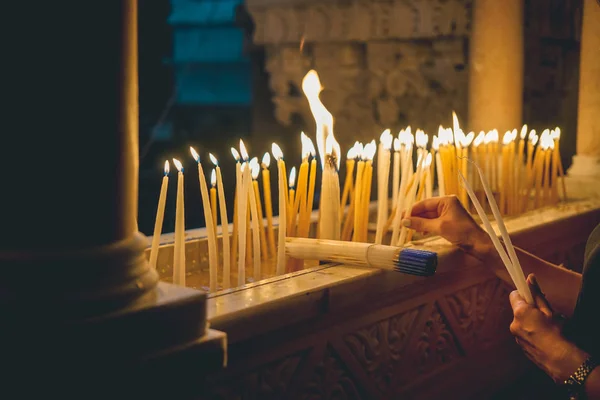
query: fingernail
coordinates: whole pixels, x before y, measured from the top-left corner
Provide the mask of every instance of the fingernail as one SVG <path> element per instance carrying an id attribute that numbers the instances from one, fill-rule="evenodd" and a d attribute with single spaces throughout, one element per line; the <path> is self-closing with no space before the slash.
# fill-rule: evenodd
<path id="1" fill-rule="evenodd" d="M 405 227 L 410 227 L 411 225 L 411 220 L 409 219 L 403 219 L 402 221 L 402 225 Z"/>

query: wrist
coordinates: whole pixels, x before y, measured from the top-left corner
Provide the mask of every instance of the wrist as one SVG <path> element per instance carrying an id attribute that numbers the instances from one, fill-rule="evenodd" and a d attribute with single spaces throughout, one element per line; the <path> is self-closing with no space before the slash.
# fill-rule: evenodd
<path id="1" fill-rule="evenodd" d="M 557 345 L 558 350 L 557 353 L 557 357 L 551 362 L 552 368 L 549 372 L 556 383 L 560 384 L 564 384 L 569 378 L 586 360 L 589 356 L 587 353 L 580 349 L 572 343 L 563 338 Z"/>
<path id="2" fill-rule="evenodd" d="M 468 249 L 465 249 L 470 255 L 477 259 L 481 262 L 486 263 L 493 260 L 497 255 L 495 248 L 488 234 L 482 230 L 478 230 L 472 237 L 470 245 Z"/>

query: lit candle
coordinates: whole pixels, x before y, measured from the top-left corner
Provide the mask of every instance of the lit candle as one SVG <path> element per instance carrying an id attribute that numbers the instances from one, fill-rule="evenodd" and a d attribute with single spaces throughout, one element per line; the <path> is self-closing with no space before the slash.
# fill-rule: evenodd
<path id="1" fill-rule="evenodd" d="M 483 146 L 480 146 L 484 143 L 485 137 L 485 132 L 481 131 L 478 135 L 473 141 L 473 145 L 472 149 L 473 159 L 479 166 L 483 164 L 484 157 L 482 153 Z M 474 182 L 474 188 L 476 195 L 479 193 L 479 181 L 475 179 Z"/>
<path id="2" fill-rule="evenodd" d="M 534 183 L 533 160 L 534 150 L 539 138 L 537 135 L 535 130 L 531 130 L 529 135 L 528 144 L 526 168 L 526 173 L 527 181 L 525 189 L 525 194 L 523 197 L 523 203 L 521 209 L 522 211 L 526 211 L 529 207 L 529 202 L 531 195 L 531 190 Z"/>
<path id="3" fill-rule="evenodd" d="M 368 226 L 370 214 L 370 199 L 372 183 L 373 166 L 372 164 L 377 148 L 375 140 L 373 140 L 365 146 L 366 160 L 363 175 L 363 185 L 361 197 L 361 208 L 363 209 L 362 218 L 360 229 L 360 241 L 368 241 Z"/>
<path id="4" fill-rule="evenodd" d="M 360 241 L 360 232 L 361 226 L 364 210 L 362 206 L 363 186 L 363 181 L 364 171 L 366 160 L 365 148 L 363 147 L 360 155 L 361 157 L 357 164 L 357 170 L 355 186 L 355 192 L 354 199 L 355 203 L 354 214 L 354 219 L 353 223 L 354 227 L 353 232 L 353 241 Z"/>
<path id="5" fill-rule="evenodd" d="M 395 206 L 395 213 L 392 232 L 392 238 L 390 244 L 395 246 L 398 242 L 400 228 L 406 197 L 405 193 L 408 186 L 409 171 L 412 171 L 412 162 L 409 166 L 408 162 L 412 155 L 412 145 L 409 140 L 403 143 L 404 149 L 401 162 L 402 164 L 402 172 L 399 192 L 396 205 Z"/>
<path id="6" fill-rule="evenodd" d="M 239 232 L 238 222 L 239 222 L 238 214 L 239 202 L 240 202 L 239 195 L 241 188 L 241 158 L 238 151 L 232 147 L 231 152 L 235 160 L 236 164 L 236 176 L 234 198 L 233 230 L 232 231 L 231 256 L 231 265 L 235 264 L 237 260 L 238 242 L 239 236 L 238 232 Z"/>
<path id="7" fill-rule="evenodd" d="M 549 134 L 547 142 L 548 146 L 545 156 L 544 169 L 544 194 L 543 192 L 544 204 L 546 205 L 550 202 L 551 198 L 551 187 L 550 180 L 551 176 L 550 169 L 550 165 L 552 154 L 552 150 L 554 146 L 553 140 Z"/>
<path id="8" fill-rule="evenodd" d="M 215 236 L 217 232 L 217 226 L 218 222 L 217 215 L 217 201 L 216 178 L 216 172 L 214 168 L 211 172 L 211 178 L 210 199 L 211 211 L 214 225 Z"/>
<path id="9" fill-rule="evenodd" d="M 294 199 L 289 201 L 294 204 L 292 207 L 291 228 L 288 232 L 288 236 L 298 236 L 299 231 L 307 201 L 309 164 L 309 160 L 311 143 L 307 136 L 302 131 L 301 135 L 302 149 L 302 161 L 299 169 L 298 178 L 298 182 L 296 186 L 296 193 Z"/>
<path id="10" fill-rule="evenodd" d="M 273 223 L 273 212 L 271 192 L 270 173 L 269 169 L 271 156 L 267 151 L 262 158 L 262 172 L 263 192 L 265 204 L 265 212 L 267 220 L 267 234 L 269 247 L 269 251 L 270 255 L 274 257 L 276 253 L 275 248 L 275 241 Z"/>
<path id="11" fill-rule="evenodd" d="M 255 282 L 261 279 L 261 245 L 260 226 L 262 223 L 262 219 L 258 213 L 258 208 L 257 199 L 253 187 L 254 180 L 253 180 L 252 175 L 258 175 L 260 169 L 258 159 L 255 157 L 249 162 L 245 177 L 246 181 L 245 183 L 247 190 L 247 195 L 249 199 L 250 209 L 252 224 L 253 261 L 253 276 Z"/>
<path id="12" fill-rule="evenodd" d="M 251 161 L 251 169 L 252 183 L 253 193 L 257 207 L 257 219 L 260 238 L 261 259 L 268 259 L 267 241 L 264 223 L 262 208 L 263 207 L 258 183 L 258 177 L 260 173 L 260 166 L 256 158 L 256 162 Z"/>
<path id="13" fill-rule="evenodd" d="M 567 200 L 567 196 L 564 172 L 560 150 L 560 141 L 561 131 L 559 127 L 556 127 L 554 131 L 553 137 L 554 143 L 554 151 L 556 159 L 556 163 L 558 168 L 558 174 L 560 174 L 562 186 L 563 194 L 563 200 L 565 201 Z M 558 179 L 557 177 L 556 185 L 558 186 Z"/>
<path id="14" fill-rule="evenodd" d="M 393 165 L 392 188 L 392 208 L 396 206 L 398 194 L 400 182 L 400 157 L 401 143 L 399 137 L 395 138 L 393 142 L 394 152 Z"/>
<path id="15" fill-rule="evenodd" d="M 208 189 L 200 158 L 199 154 L 190 146 L 190 151 L 198 166 L 198 170 L 200 186 L 200 190 L 203 204 L 204 214 L 208 239 L 209 271 L 210 291 L 213 292 L 217 290 L 217 273 L 218 267 L 216 238 L 213 218 L 211 210 Z"/>
<path id="16" fill-rule="evenodd" d="M 547 139 L 549 135 L 549 130 L 545 129 L 540 136 L 540 138 L 534 161 L 535 187 L 535 207 L 538 208 L 541 206 L 541 201 L 543 197 L 542 186 L 544 167 L 544 162 L 546 157 L 546 153 L 548 148 L 548 143 Z"/>
<path id="17" fill-rule="evenodd" d="M 425 171 L 426 175 L 425 184 L 425 198 L 431 198 L 432 196 L 432 170 L 431 166 L 433 162 L 433 152 L 430 152 L 427 157 L 428 162 L 425 166 L 426 170 Z"/>
<path id="18" fill-rule="evenodd" d="M 316 177 L 316 151 L 312 142 L 309 137 L 305 137 L 305 141 L 303 145 L 306 144 L 307 159 L 313 158 L 312 159 L 309 164 L 309 174 L 307 192 L 305 199 L 303 198 L 300 204 L 299 219 L 297 237 L 308 237 L 310 226 L 314 196 Z"/>
<path id="19" fill-rule="evenodd" d="M 151 268 L 156 268 L 159 247 L 164 217 L 169 177 L 169 163 L 167 159 L 164 165 L 164 176 L 162 181 L 155 222 L 154 232 L 152 240 L 149 263 Z"/>
<path id="20" fill-rule="evenodd" d="M 334 137 L 333 128 L 333 116 L 325 107 L 319 97 L 322 88 L 317 71 L 311 70 L 305 76 L 302 83 L 302 89 L 307 99 L 316 124 L 317 147 L 320 155 L 323 172 L 320 205 L 319 211 L 321 216 L 319 227 L 319 237 L 323 239 L 340 240 L 341 228 L 339 211 L 340 205 L 340 192 L 338 172 L 340 165 L 341 149 Z"/>
<path id="21" fill-rule="evenodd" d="M 405 213 L 406 217 L 411 216 L 412 211 L 412 207 L 415 201 L 417 189 L 420 180 L 423 172 L 424 166 L 427 160 L 422 157 L 418 157 L 417 162 L 417 170 L 415 175 L 416 177 L 411 186 L 408 193 L 406 201 L 406 211 Z M 400 237 L 397 244 L 399 246 L 403 246 L 406 241 L 408 233 L 408 229 L 403 226 L 400 233 Z M 429 162 L 431 162 L 431 155 L 426 156 L 429 158 Z"/>
<path id="22" fill-rule="evenodd" d="M 378 180 L 378 195 L 377 206 L 378 206 L 375 244 L 382 244 L 383 240 L 383 230 L 388 217 L 389 178 L 390 160 L 390 150 L 392 146 L 393 138 L 388 128 L 382 134 L 380 138 L 380 152 L 379 157 L 380 163 L 378 166 L 377 176 Z"/>
<path id="23" fill-rule="evenodd" d="M 287 228 L 288 236 L 291 236 L 294 223 L 293 219 L 294 219 L 295 215 L 293 215 L 293 210 L 294 206 L 293 204 L 295 200 L 295 192 L 296 168 L 295 166 L 291 168 L 288 183 L 288 200 L 289 198 L 288 209 Z"/>
<path id="24" fill-rule="evenodd" d="M 280 275 L 284 273 L 286 264 L 285 246 L 286 230 L 286 222 L 287 200 L 286 198 L 287 186 L 284 180 L 286 174 L 286 170 L 281 149 L 277 144 L 273 143 L 272 146 L 272 152 L 273 156 L 277 162 L 278 170 L 278 180 L 279 206 L 278 243 L 276 275 Z"/>
<path id="25" fill-rule="evenodd" d="M 248 185 L 250 172 L 248 165 L 248 153 L 242 140 L 240 138 L 240 154 L 241 158 L 240 175 L 240 180 L 238 196 L 238 213 L 237 217 L 238 223 L 238 286 L 243 286 L 246 282 L 245 270 L 246 262 L 246 255 L 248 252 L 247 244 L 248 238 L 248 201 L 249 197 L 248 193 L 249 189 Z"/>
<path id="26" fill-rule="evenodd" d="M 509 130 L 503 135 L 502 158 L 501 176 L 502 181 L 500 193 L 500 208 L 502 215 L 506 214 L 508 210 L 508 206 L 509 176 L 508 170 L 510 165 L 509 162 L 509 147 L 511 140 L 512 135 Z"/>
<path id="27" fill-rule="evenodd" d="M 173 162 L 178 172 L 176 208 L 175 227 L 174 259 L 173 264 L 173 283 L 184 287 L 186 283 L 185 252 L 185 220 L 184 197 L 184 169 L 180 161 L 173 158 Z"/>
<path id="28" fill-rule="evenodd" d="M 216 157 L 209 153 L 209 157 L 215 166 L 219 203 L 220 216 L 221 222 L 222 234 L 223 256 L 223 288 L 230 288 L 230 281 L 231 261 L 230 248 L 229 225 L 227 213 L 227 209 L 224 189 L 221 170 Z"/>

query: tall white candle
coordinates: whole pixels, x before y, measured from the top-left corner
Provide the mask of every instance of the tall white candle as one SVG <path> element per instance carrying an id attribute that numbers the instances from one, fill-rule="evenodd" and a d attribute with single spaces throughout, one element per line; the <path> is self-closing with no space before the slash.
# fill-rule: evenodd
<path id="1" fill-rule="evenodd" d="M 226 202 L 221 170 L 216 157 L 209 153 L 209 157 L 215 166 L 216 170 L 218 195 L 222 232 L 223 254 L 223 288 L 230 288 L 230 273 L 231 267 L 230 244 L 229 227 Z"/>
<path id="2" fill-rule="evenodd" d="M 286 196 L 287 186 L 284 179 L 286 174 L 285 165 L 283 158 L 283 154 L 280 147 L 276 143 L 272 143 L 272 152 L 273 156 L 277 161 L 278 171 L 279 213 L 277 253 L 277 261 L 276 274 L 280 275 L 285 272 L 286 260 L 285 245 L 287 213 L 287 203 Z"/>
<path id="3" fill-rule="evenodd" d="M 246 174 L 249 174 L 249 168 L 247 164 L 248 160 L 248 154 L 245 146 L 242 140 L 240 140 L 240 153 L 241 157 L 240 178 L 238 201 L 238 238 L 238 286 L 243 286 L 246 282 L 245 270 L 246 254 L 247 228 L 248 196 L 248 188 L 246 184 Z"/>
<path id="4" fill-rule="evenodd" d="M 162 181 L 155 222 L 155 224 L 150 253 L 149 264 L 152 268 L 156 268 L 161 233 L 163 224 L 167 193 L 169 178 L 169 163 L 167 159 L 164 165 L 164 176 Z"/>
<path id="5" fill-rule="evenodd" d="M 393 162 L 392 185 L 392 208 L 395 207 L 397 200 L 400 182 L 400 154 L 401 144 L 399 138 L 394 138 L 393 142 L 394 152 Z"/>
<path id="6" fill-rule="evenodd" d="M 209 269 L 209 283 L 210 291 L 213 292 L 217 290 L 217 277 L 218 265 L 215 227 L 212 215 L 209 198 L 209 193 L 199 154 L 190 146 L 190 151 L 196 162 L 197 162 L 201 195 L 203 205 L 208 241 Z"/>
<path id="7" fill-rule="evenodd" d="M 412 153 L 412 145 L 410 142 L 406 142 L 403 153 L 401 163 L 402 161 L 402 171 L 399 194 L 396 205 L 396 213 L 394 217 L 393 228 L 393 232 L 391 241 L 391 245 L 396 245 L 398 242 L 402 217 L 402 213 L 404 209 L 405 200 L 407 196 L 405 194 L 407 182 L 409 178 L 409 169 L 412 170 L 412 165 L 408 165 L 409 160 Z"/>
<path id="8" fill-rule="evenodd" d="M 378 244 L 382 244 L 383 240 L 383 230 L 387 220 L 388 216 L 389 177 L 390 157 L 390 151 L 393 139 L 389 129 L 387 129 L 382 134 L 380 138 L 380 155 L 378 158 L 379 162 L 377 174 L 378 178 L 378 206 L 375 243 Z"/>
<path id="9" fill-rule="evenodd" d="M 173 162 L 178 171 L 177 193 L 176 204 L 175 235 L 173 270 L 173 283 L 184 287 L 186 283 L 185 252 L 185 222 L 184 199 L 184 169 L 180 161 L 173 158 Z"/>
<path id="10" fill-rule="evenodd" d="M 417 167 L 416 176 L 414 181 L 407 196 L 406 203 L 406 215 L 407 217 L 411 215 L 413 205 L 415 200 L 417 188 L 422 176 L 424 167 L 426 161 L 423 157 L 419 157 L 417 161 Z M 401 230 L 400 237 L 397 245 L 402 246 L 405 244 L 408 233 L 408 229 L 403 226 Z"/>

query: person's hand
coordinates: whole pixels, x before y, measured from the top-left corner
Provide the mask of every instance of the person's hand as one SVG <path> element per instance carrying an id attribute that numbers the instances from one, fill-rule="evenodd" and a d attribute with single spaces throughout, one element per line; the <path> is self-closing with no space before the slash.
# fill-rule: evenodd
<path id="1" fill-rule="evenodd" d="M 471 255 L 480 260 L 484 260 L 494 249 L 491 240 L 485 231 L 475 222 L 470 213 L 466 211 L 456 196 L 433 197 L 419 202 L 414 205 L 410 216 L 406 216 L 402 221 L 403 225 L 417 231 L 441 236 Z"/>
<path id="2" fill-rule="evenodd" d="M 519 294 L 517 290 L 510 293 L 510 301 L 514 314 L 514 318 L 510 326 L 510 331 L 515 337 L 516 341 L 523 350 L 526 356 L 558 383 L 563 383 L 583 362 L 587 357 L 586 353 L 576 347 L 562 336 L 560 323 L 554 318 L 553 311 L 541 290 L 534 275 L 530 274 L 527 279 L 535 304 L 529 305 Z"/>

